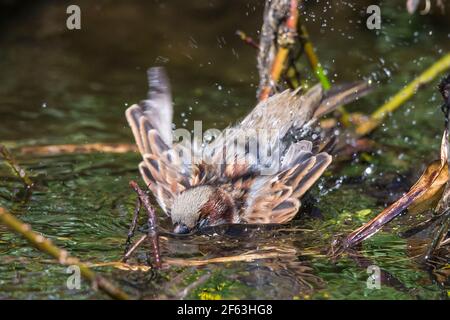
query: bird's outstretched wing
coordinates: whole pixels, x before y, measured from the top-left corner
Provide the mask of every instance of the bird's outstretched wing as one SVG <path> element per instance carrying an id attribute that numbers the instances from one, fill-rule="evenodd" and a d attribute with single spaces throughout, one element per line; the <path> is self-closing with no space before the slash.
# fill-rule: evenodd
<path id="1" fill-rule="evenodd" d="M 151 68 L 148 72 L 149 91 L 148 98 L 126 109 L 126 118 L 131 128 L 137 145 L 143 159 L 139 166 L 140 172 L 145 182 L 154 195 L 162 209 L 169 215 L 175 197 L 186 189 L 202 185 L 226 183 L 248 172 L 248 166 L 239 164 L 229 161 L 225 162 L 216 158 L 201 158 L 207 155 L 196 153 L 204 150 L 197 150 L 189 140 L 187 147 L 182 143 L 172 144 L 172 117 L 173 113 L 169 80 L 163 68 Z M 192 155 L 195 153 L 200 157 L 197 161 Z"/>
<path id="2" fill-rule="evenodd" d="M 126 110 L 126 118 L 131 128 L 137 145 L 143 159 L 139 166 L 140 172 L 145 182 L 154 195 L 162 209 L 169 215 L 174 196 L 183 191 L 189 184 L 188 176 L 178 154 L 172 147 L 172 116 L 173 112 L 169 80 L 163 68 L 152 68 L 148 70 L 148 78 L 149 86 L 148 99 L 142 101 L 138 104 L 133 105 Z"/>
<path id="3" fill-rule="evenodd" d="M 300 95 L 298 91 L 286 91 L 275 95 L 257 105 L 253 111 L 240 123 L 239 127 L 275 129 L 279 128 L 279 136 L 283 142 L 278 146 L 279 152 L 270 159 L 272 163 L 281 161 L 280 170 L 275 174 L 257 176 L 248 193 L 242 219 L 249 223 L 285 223 L 294 217 L 301 205 L 300 199 L 319 178 L 332 161 L 332 157 L 326 152 L 317 153 L 318 147 L 321 141 L 310 141 L 302 139 L 311 139 L 311 131 L 320 117 L 332 111 L 339 106 L 357 99 L 371 91 L 367 82 L 360 82 L 339 86 L 325 92 L 319 84 L 307 91 L 304 95 Z"/>
<path id="4" fill-rule="evenodd" d="M 298 131 L 314 122 L 322 116 L 334 110 L 339 106 L 356 100 L 370 92 L 371 87 L 368 82 L 364 81 L 357 82 L 335 86 L 326 91 L 322 88 L 321 84 L 317 84 L 304 93 L 299 89 L 293 91 L 289 89 L 274 95 L 258 104 L 236 127 L 241 128 L 272 129 L 279 130 L 281 137 Z"/>
<path id="5" fill-rule="evenodd" d="M 317 126 L 317 120 L 322 116 L 334 110 L 339 106 L 355 100 L 369 92 L 370 88 L 367 82 L 361 81 L 359 82 L 337 86 L 327 91 L 323 90 L 320 84 L 314 86 L 302 95 L 300 90 L 286 90 L 271 97 L 261 102 L 240 122 L 225 131 L 210 144 L 206 146 L 204 151 L 205 159 L 210 159 L 210 163 L 231 163 L 236 160 L 245 159 L 248 164 L 248 168 L 257 171 L 271 166 L 282 158 L 292 144 L 302 140 L 312 140 L 314 145 L 314 150 L 323 150 L 318 145 L 327 145 L 327 141 L 312 137 L 317 135 L 314 130 Z"/>

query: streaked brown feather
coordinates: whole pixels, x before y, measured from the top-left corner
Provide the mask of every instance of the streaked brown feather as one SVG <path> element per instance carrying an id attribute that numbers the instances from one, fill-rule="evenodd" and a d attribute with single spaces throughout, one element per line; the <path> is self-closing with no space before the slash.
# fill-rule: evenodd
<path id="1" fill-rule="evenodd" d="M 171 136 L 172 110 L 170 90 L 170 85 L 163 69 L 159 68 L 149 70 L 148 74 L 149 84 L 149 98 L 128 108 L 125 113 L 128 122 L 132 130 L 136 143 L 143 159 L 139 166 L 140 172 L 145 182 L 154 195 L 159 204 L 166 214 L 170 214 L 170 209 L 172 205 L 174 197 L 185 189 L 188 184 L 188 179 L 183 174 L 180 166 L 181 162 L 176 153 L 171 149 L 172 143 Z"/>
<path id="2" fill-rule="evenodd" d="M 306 174 L 298 182 L 297 180 L 297 185 L 294 189 L 293 193 L 293 197 L 302 197 L 320 177 L 332 161 L 332 157 L 326 153 L 320 153 L 315 157 L 316 159 L 314 166 L 310 168 Z"/>
<path id="3" fill-rule="evenodd" d="M 149 69 L 149 98 L 127 109 L 126 116 L 143 159 L 139 168 L 144 180 L 164 211 L 169 215 L 176 201 L 181 201 L 180 196 L 201 188 L 195 188 L 205 186 L 214 190 L 215 201 L 214 206 L 208 201 L 205 208 L 223 208 L 233 206 L 231 210 L 222 211 L 236 216 L 216 221 L 226 221 L 256 223 L 285 223 L 292 219 L 300 208 L 300 199 L 319 178 L 331 162 L 331 155 L 321 151 L 332 145 L 332 140 L 324 139 L 320 136 L 317 140 L 312 139 L 313 127 L 318 117 L 330 112 L 340 105 L 352 101 L 368 92 L 367 82 L 340 86 L 325 92 L 319 84 L 313 87 L 302 96 L 298 90 L 279 93 L 260 103 L 239 123 L 232 128 L 232 135 L 226 137 L 223 133 L 201 152 L 209 156 L 199 163 L 192 163 L 180 155 L 192 153 L 185 145 L 172 143 L 172 108 L 169 82 L 164 71 L 160 69 Z M 246 130 L 278 130 L 279 135 L 267 142 L 268 146 L 280 142 L 278 158 L 271 156 L 263 164 L 259 163 L 259 154 L 250 150 L 250 144 L 246 134 Z M 262 170 L 269 162 L 281 161 L 276 173 L 267 176 L 262 174 Z M 227 199 L 225 207 L 219 196 Z M 184 203 L 177 207 L 183 212 Z M 197 209 L 192 209 L 191 216 L 197 213 Z M 194 204 L 191 208 L 196 208 L 198 204 Z M 258 142 L 258 149 L 263 146 Z M 211 212 L 213 216 L 219 212 Z"/>
<path id="4" fill-rule="evenodd" d="M 331 162 L 331 156 L 325 153 L 322 153 L 315 156 L 308 152 L 304 152 L 297 160 L 297 164 L 273 177 L 267 178 L 267 182 L 263 184 L 259 190 L 253 190 L 257 195 L 250 204 L 243 216 L 243 220 L 249 223 L 286 223 L 294 217 L 300 207 L 300 201 L 298 200 L 317 180 Z"/>

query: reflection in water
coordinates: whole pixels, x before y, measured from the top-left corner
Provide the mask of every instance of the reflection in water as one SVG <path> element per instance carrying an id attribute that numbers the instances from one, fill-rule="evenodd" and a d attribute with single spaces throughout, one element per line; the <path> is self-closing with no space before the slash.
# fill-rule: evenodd
<path id="1" fill-rule="evenodd" d="M 227 275 L 226 281 L 231 283 L 226 285 L 240 287 L 245 284 L 253 289 L 249 298 L 269 298 L 274 297 L 290 299 L 293 293 L 300 297 L 310 297 L 314 291 L 324 287 L 323 281 L 315 274 L 310 262 L 301 258 L 301 254 L 294 244 L 301 232 L 297 233 L 294 229 L 284 233 L 280 227 L 272 226 L 267 227 L 242 225 L 231 225 L 211 228 L 206 234 L 186 236 L 180 236 L 169 234 L 161 237 L 161 248 L 164 259 L 163 279 L 175 279 L 167 283 L 161 283 L 165 288 L 174 286 L 175 281 L 192 277 L 192 272 L 203 282 L 211 281 L 211 277 L 218 277 L 217 273 L 223 273 L 222 269 L 235 271 Z M 152 246 L 148 243 L 139 248 L 131 259 L 125 264 L 118 263 L 113 265 L 120 269 L 140 271 L 141 278 L 136 276 L 133 281 L 133 285 L 142 288 L 140 293 L 153 290 L 145 287 L 151 267 L 147 263 Z M 178 290 L 182 293 L 175 291 L 172 296 L 168 296 L 166 289 L 152 298 L 176 298 L 181 294 L 185 297 L 195 297 L 195 293 L 205 295 L 212 290 L 216 297 L 230 298 L 237 294 L 243 294 L 232 288 L 226 288 L 233 291 L 232 295 L 217 289 L 217 284 L 213 284 L 211 288 L 203 289 L 193 286 L 189 287 L 189 293 L 181 284 Z M 178 276 L 181 267 L 183 277 Z M 313 254 L 310 248 L 308 254 Z M 320 254 L 317 247 L 316 254 Z"/>

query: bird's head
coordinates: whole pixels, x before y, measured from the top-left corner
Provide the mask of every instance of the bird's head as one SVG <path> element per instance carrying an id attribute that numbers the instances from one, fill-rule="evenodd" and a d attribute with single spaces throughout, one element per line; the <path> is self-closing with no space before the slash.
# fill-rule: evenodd
<path id="1" fill-rule="evenodd" d="M 234 210 L 230 197 L 217 187 L 206 185 L 191 188 L 186 190 L 175 197 L 171 211 L 171 216 L 174 227 L 174 233 L 184 234 L 210 226 L 219 224 L 232 222 Z"/>

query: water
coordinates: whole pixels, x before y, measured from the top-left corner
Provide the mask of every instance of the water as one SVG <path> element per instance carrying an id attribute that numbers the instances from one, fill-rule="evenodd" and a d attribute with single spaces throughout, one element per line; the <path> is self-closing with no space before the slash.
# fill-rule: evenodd
<path id="1" fill-rule="evenodd" d="M 24 197 L 22 185 L 0 162 L 0 203 L 39 232 L 84 261 L 97 264 L 119 261 L 136 197 L 127 185 L 129 180 L 140 180 L 137 170 L 139 156 L 133 153 L 44 156 L 26 155 L 17 152 L 21 146 L 107 142 L 132 143 L 132 137 L 124 117 L 125 108 L 146 96 L 145 70 L 150 66 L 163 65 L 168 69 L 173 88 L 176 126 L 192 128 L 194 120 L 202 120 L 204 127 L 223 128 L 246 114 L 254 105 L 258 79 L 254 49 L 241 43 L 234 33 L 238 28 L 257 38 L 263 10 L 260 1 L 231 2 L 227 1 L 95 1 L 78 1 L 82 11 L 82 30 L 70 31 L 65 28 L 66 4 L 47 1 L 16 8 L 1 16 L 0 47 L 0 141 L 15 151 L 20 164 L 29 172 L 37 187 L 29 198 Z M 334 236 L 346 234 L 374 216 L 408 189 L 428 162 L 438 157 L 443 118 L 439 109 L 440 99 L 434 84 L 422 89 L 371 136 L 378 144 L 373 152 L 333 166 L 313 189 L 305 204 L 306 212 L 289 225 L 270 229 L 220 228 L 215 233 L 184 238 L 161 237 L 163 259 L 204 259 L 255 253 L 259 254 L 278 253 L 279 257 L 195 266 L 171 265 L 159 273 L 123 270 L 110 266 L 99 266 L 94 269 L 134 296 L 145 298 L 241 299 L 246 298 L 325 299 L 439 299 L 448 297 L 449 283 L 437 280 L 436 274 L 412 258 L 410 243 L 396 234 L 402 229 L 402 220 L 366 242 L 357 256 L 332 261 L 325 255 Z M 351 110 L 369 113 L 450 49 L 448 16 L 408 16 L 403 3 L 382 2 L 382 29 L 376 32 L 367 29 L 361 12 L 370 1 L 359 1 L 357 6 L 348 2 L 330 7 L 310 2 L 303 18 L 330 79 L 337 83 L 372 76 L 379 87 L 371 96 L 352 105 Z M 105 298 L 83 281 L 81 290 L 68 290 L 66 269 L 28 245 L 24 240 L 0 226 L 0 298 L 50 299 L 67 298 Z M 368 265 L 379 266 L 386 277 L 379 290 L 367 288 Z M 151 247 L 147 244 L 139 249 L 129 263 L 144 265 Z M 169 222 L 160 214 L 162 228 L 170 228 Z"/>

